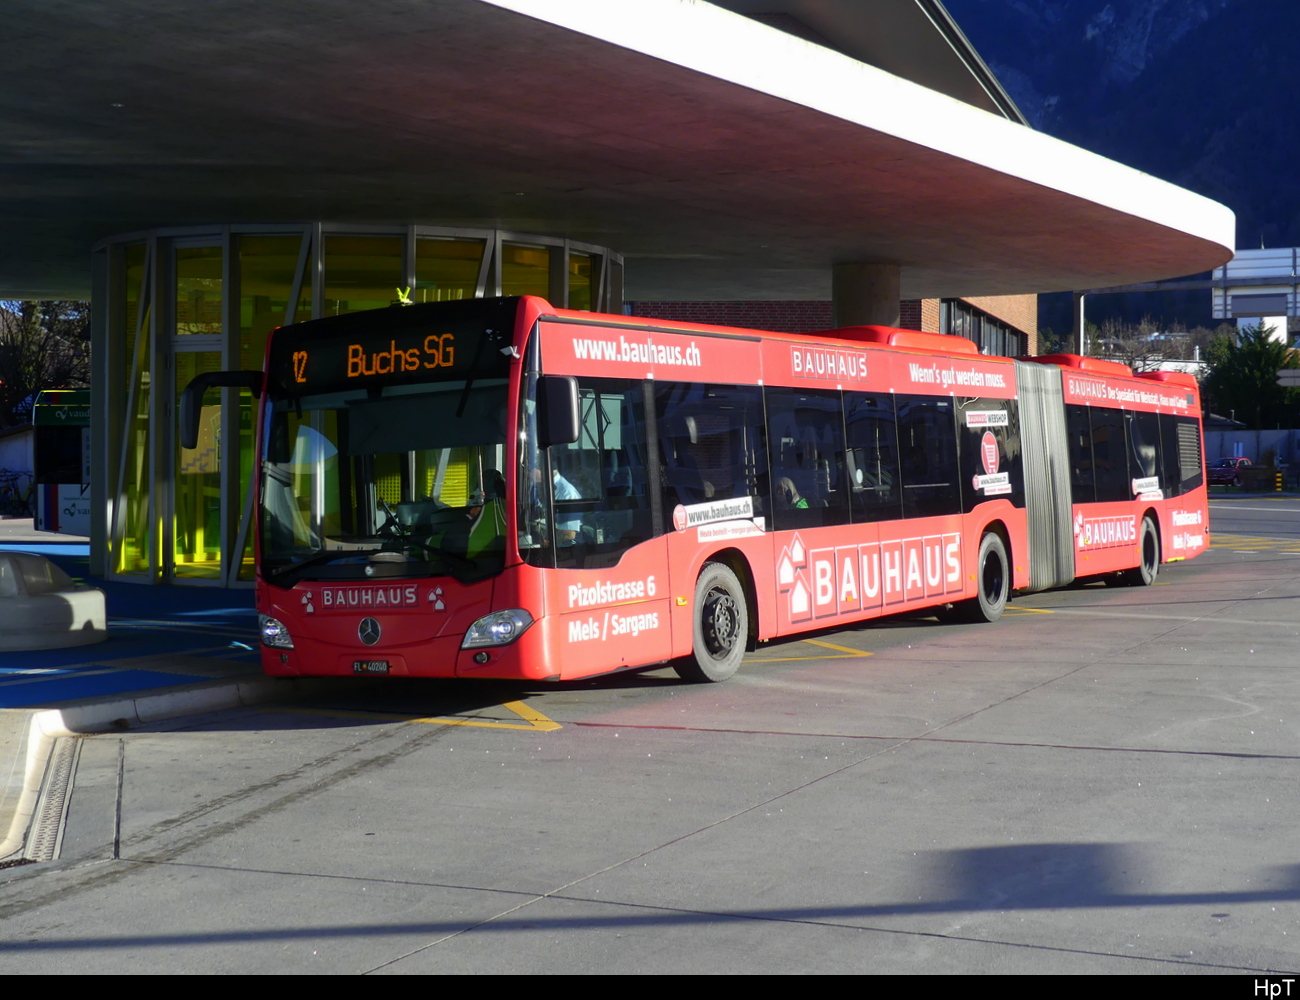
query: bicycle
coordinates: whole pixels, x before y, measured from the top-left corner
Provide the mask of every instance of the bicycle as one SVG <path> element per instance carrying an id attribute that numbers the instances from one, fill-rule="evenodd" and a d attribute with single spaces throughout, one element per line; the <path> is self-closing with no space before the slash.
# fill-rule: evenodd
<path id="1" fill-rule="evenodd" d="M 34 478 L 30 472 L 16 470 L 0 469 L 0 516 L 25 518 L 34 516 L 33 498 L 35 490 Z"/>

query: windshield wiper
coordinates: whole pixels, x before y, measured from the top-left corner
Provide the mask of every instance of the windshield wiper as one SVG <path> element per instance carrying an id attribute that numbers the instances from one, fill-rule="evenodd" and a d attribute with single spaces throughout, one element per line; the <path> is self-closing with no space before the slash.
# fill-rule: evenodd
<path id="1" fill-rule="evenodd" d="M 267 568 L 267 573 L 276 576 L 282 576 L 313 565 L 326 563 L 349 557 L 368 556 L 376 552 L 382 551 L 382 546 L 374 548 L 366 549 L 350 549 L 324 550 L 281 567 Z"/>

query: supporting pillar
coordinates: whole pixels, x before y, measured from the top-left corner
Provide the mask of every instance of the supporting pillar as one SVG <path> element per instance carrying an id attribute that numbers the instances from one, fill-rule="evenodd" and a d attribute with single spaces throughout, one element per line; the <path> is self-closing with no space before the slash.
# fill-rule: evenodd
<path id="1" fill-rule="evenodd" d="M 836 327 L 867 325 L 898 326 L 900 319 L 900 269 L 898 264 L 866 263 L 847 263 L 833 265 L 832 284 L 833 314 Z"/>

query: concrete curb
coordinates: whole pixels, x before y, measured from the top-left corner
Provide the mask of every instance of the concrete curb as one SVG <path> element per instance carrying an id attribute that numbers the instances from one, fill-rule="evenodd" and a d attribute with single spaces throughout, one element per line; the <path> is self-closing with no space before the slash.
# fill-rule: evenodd
<path id="1" fill-rule="evenodd" d="M 18 721 L 19 715 L 5 720 L 12 724 L 18 723 L 22 728 L 5 786 L 0 787 L 0 863 L 16 856 L 24 849 L 27 833 L 39 799 L 49 757 L 55 740 L 40 733 L 33 724 L 30 717 Z"/>
<path id="2" fill-rule="evenodd" d="M 141 725 L 187 716 L 263 703 L 285 693 L 302 693 L 304 685 L 292 678 L 288 683 L 264 676 L 251 676 L 234 680 L 211 681 L 108 697 L 41 710 L 33 710 L 33 728 L 48 737 L 72 736 L 136 728 Z"/>

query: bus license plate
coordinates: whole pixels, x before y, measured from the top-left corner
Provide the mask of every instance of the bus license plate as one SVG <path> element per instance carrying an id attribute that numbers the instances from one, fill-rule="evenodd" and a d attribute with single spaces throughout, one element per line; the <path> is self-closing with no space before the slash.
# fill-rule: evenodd
<path id="1" fill-rule="evenodd" d="M 388 674 L 390 669 L 389 661 L 381 660 L 356 660 L 353 665 L 354 674 Z"/>

